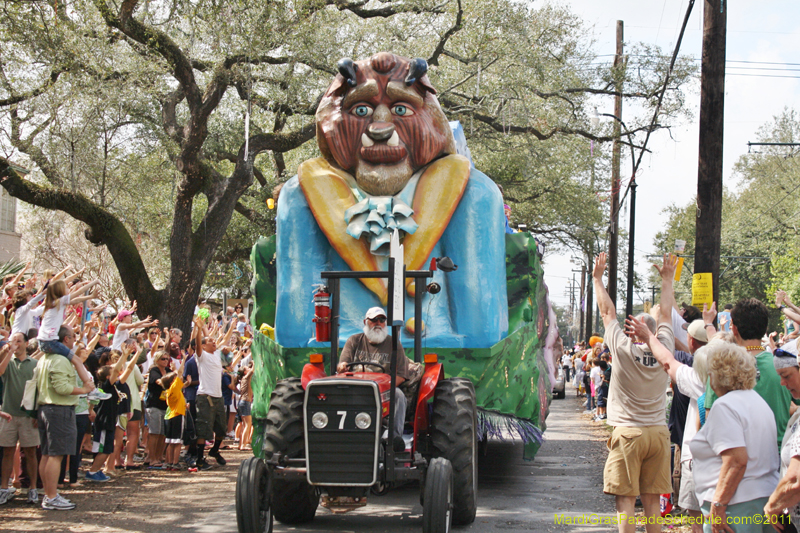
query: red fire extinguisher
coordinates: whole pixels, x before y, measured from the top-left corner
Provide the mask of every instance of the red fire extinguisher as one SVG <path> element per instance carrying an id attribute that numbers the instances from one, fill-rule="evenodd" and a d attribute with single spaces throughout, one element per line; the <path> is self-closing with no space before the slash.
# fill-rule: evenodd
<path id="1" fill-rule="evenodd" d="M 330 303 L 330 295 L 326 286 L 322 285 L 317 285 L 313 300 L 315 308 L 315 316 L 313 320 L 316 324 L 316 340 L 319 342 L 326 342 L 330 341 L 330 318 L 331 314 Z"/>

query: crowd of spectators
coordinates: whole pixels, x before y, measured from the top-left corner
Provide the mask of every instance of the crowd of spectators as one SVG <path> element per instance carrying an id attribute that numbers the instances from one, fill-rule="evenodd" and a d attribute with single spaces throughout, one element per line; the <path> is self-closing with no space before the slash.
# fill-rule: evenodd
<path id="1" fill-rule="evenodd" d="M 775 304 L 783 314 L 783 331 L 768 334 L 769 310 L 761 300 L 745 298 L 717 313 L 716 303 L 700 308 L 675 302 L 672 286 L 678 259 L 668 254 L 657 268 L 661 278 L 661 302 L 648 313 L 627 317 L 623 328 L 602 281 L 606 263 L 605 254 L 599 254 L 592 274 L 600 314 L 605 328 L 604 338 L 594 335 L 587 346 L 580 344 L 562 354 L 561 365 L 567 379 L 570 374 L 578 395 L 586 397 L 586 409 L 595 413 L 595 421 L 604 420 L 612 429 L 604 472 L 604 492 L 615 497 L 619 532 L 634 532 L 638 523 L 645 523 L 648 533 L 662 531 L 663 497 L 671 496 L 678 513 L 686 514 L 693 533 L 795 531 L 800 519 L 800 381 L 797 341 L 800 336 L 800 310 L 783 291 L 777 291 Z M 645 521 L 634 518 L 637 499 L 642 503 Z"/>
<path id="2" fill-rule="evenodd" d="M 136 302 L 126 302 L 118 312 L 110 312 L 109 302 L 101 301 L 96 282 L 84 279 L 84 270 L 72 272 L 71 266 L 60 272 L 27 276 L 28 265 L 17 274 L 3 280 L 0 303 L 0 449 L 3 473 L 0 480 L 0 505 L 6 505 L 24 490 L 27 503 L 41 504 L 44 509 L 71 510 L 76 505 L 58 492 L 83 483 L 105 482 L 127 470 L 199 471 L 212 468 L 205 455 L 221 465 L 227 464 L 221 453 L 223 440 L 228 439 L 241 450 L 248 449 L 252 432 L 250 412 L 253 364 L 250 349 L 252 330 L 247 324 L 241 303 L 214 317 L 201 301 L 195 310 L 189 343 L 178 328 L 159 328 L 159 321 L 148 317 L 136 321 Z"/>

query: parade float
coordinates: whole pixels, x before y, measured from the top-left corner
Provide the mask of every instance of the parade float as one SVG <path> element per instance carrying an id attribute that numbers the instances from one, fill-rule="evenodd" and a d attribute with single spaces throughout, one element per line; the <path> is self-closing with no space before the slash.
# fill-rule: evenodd
<path id="1" fill-rule="evenodd" d="M 254 309 L 250 318 L 256 332 L 252 348 L 255 370 L 253 380 L 253 451 L 258 458 L 263 456 L 264 433 L 270 397 L 278 381 L 301 374 L 312 353 L 331 353 L 330 343 L 318 341 L 318 328 L 327 323 L 323 271 L 386 271 L 391 237 L 396 231 L 405 249 L 404 265 L 410 272 L 428 268 L 433 258 L 449 257 L 458 269 L 446 273 L 439 269 L 418 288 L 415 279 L 406 279 L 403 293 L 408 308 L 414 309 L 414 294 L 421 295 L 421 321 L 410 317 L 401 329 L 401 342 L 409 354 L 415 346 L 415 332 L 422 345 L 415 353 L 436 353 L 448 375 L 469 379 L 474 385 L 478 410 L 478 434 L 481 441 L 518 436 L 525 443 L 524 458 L 532 460 L 542 441 L 555 371 L 552 351 L 558 337 L 555 316 L 550 307 L 537 242 L 529 232 L 505 234 L 502 193 L 492 180 L 473 166 L 462 127 L 446 119 L 426 73 L 427 65 L 423 59 L 408 60 L 390 53 L 379 53 L 364 61 L 341 60 L 338 73 L 322 99 L 316 114 L 317 142 L 322 156 L 301 163 L 295 176 L 284 184 L 277 201 L 277 234 L 259 239 L 252 251 Z M 386 307 L 389 287 L 385 279 L 341 279 L 336 339 L 340 348 L 351 335 L 362 331 L 364 312 L 374 306 Z"/>

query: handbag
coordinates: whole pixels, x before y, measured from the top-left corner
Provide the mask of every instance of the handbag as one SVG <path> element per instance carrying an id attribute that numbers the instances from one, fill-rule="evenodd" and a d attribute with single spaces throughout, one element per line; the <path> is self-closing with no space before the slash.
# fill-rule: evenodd
<path id="1" fill-rule="evenodd" d="M 34 369 L 32 378 L 25 383 L 21 405 L 22 410 L 26 412 L 26 413 L 33 418 L 37 418 L 38 384 L 39 368 L 38 364 Z"/>

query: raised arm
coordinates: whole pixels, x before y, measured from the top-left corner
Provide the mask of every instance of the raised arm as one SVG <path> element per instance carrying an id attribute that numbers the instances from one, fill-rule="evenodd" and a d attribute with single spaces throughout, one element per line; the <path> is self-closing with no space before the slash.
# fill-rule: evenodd
<path id="1" fill-rule="evenodd" d="M 202 353 L 203 324 L 199 317 L 194 317 L 193 321 L 195 326 L 193 330 L 193 334 L 195 341 L 195 356 L 199 358 L 201 357 Z"/>
<path id="2" fill-rule="evenodd" d="M 711 306 L 709 309 L 708 304 L 703 304 L 703 327 L 706 328 L 706 333 L 709 339 L 714 336 L 717 332 L 717 328 L 714 327 L 714 322 L 717 318 L 717 302 L 711 302 Z M 722 324 L 719 325 L 722 327 Z"/>
<path id="3" fill-rule="evenodd" d="M 218 346 L 227 346 L 230 339 L 235 328 L 231 325 L 227 330 L 225 334 L 222 338 L 218 344 L 220 345 Z"/>
<path id="4" fill-rule="evenodd" d="M 109 378 L 109 382 L 113 384 L 117 381 L 127 360 L 127 356 L 129 355 L 131 348 L 123 345 L 121 350 L 122 354 L 117 361 L 112 369 Z"/>
<path id="5" fill-rule="evenodd" d="M 85 271 L 85 267 L 80 270 L 76 272 L 69 276 L 64 280 L 67 285 L 79 277 L 82 276 Z M 66 272 L 66 270 L 60 272 L 52 279 L 55 280 L 59 277 L 57 276 Z"/>
<path id="6" fill-rule="evenodd" d="M 75 304 L 82 303 L 93 298 L 97 298 L 97 290 L 91 294 L 85 295 L 80 295 L 94 288 L 99 282 L 99 280 L 94 280 L 80 287 L 80 288 L 70 293 L 70 304 Z"/>
<path id="7" fill-rule="evenodd" d="M 137 362 L 138 357 L 134 356 L 129 360 L 125 369 L 120 376 L 119 379 L 122 383 L 126 382 L 129 377 L 133 372 Z M 124 344 L 123 347 L 123 357 L 119 358 L 121 360 L 128 357 L 131 353 L 135 353 L 134 350 L 130 349 L 126 352 Z"/>
<path id="8" fill-rule="evenodd" d="M 595 264 L 592 274 L 596 298 L 599 311 L 603 319 L 604 326 L 608 328 L 611 324 L 617 320 L 615 307 L 603 283 L 602 278 L 604 271 L 606 267 L 607 257 L 606 253 L 600 253 L 597 258 Z"/>
<path id="9" fill-rule="evenodd" d="M 59 280 L 62 276 L 64 276 L 67 272 L 73 268 L 73 266 L 72 265 L 68 265 L 63 269 L 55 274 L 51 279 L 51 282 Z M 69 280 L 71 282 L 73 278 Z"/>
<path id="10" fill-rule="evenodd" d="M 673 288 L 673 282 L 678 260 L 677 256 L 670 254 L 664 254 L 663 259 L 662 266 L 653 265 L 659 273 L 661 277 L 661 294 L 660 298 L 659 323 L 672 324 L 671 310 L 675 303 Z"/>
<path id="11" fill-rule="evenodd" d="M 98 332 L 89 342 L 86 347 L 86 348 L 88 352 L 92 352 L 95 348 L 98 342 L 99 342 L 100 332 Z"/>
<path id="12" fill-rule="evenodd" d="M 795 322 L 800 322 L 800 308 L 799 308 L 791 302 L 786 292 L 779 289 L 776 293 L 776 304 L 787 318 Z M 781 308 L 782 304 L 785 304 L 785 307 Z"/>
<path id="13" fill-rule="evenodd" d="M 4 375 L 5 372 L 10 361 L 13 356 L 13 353 L 10 349 L 10 344 L 6 343 L 0 351 L 0 376 Z"/>
<path id="14" fill-rule="evenodd" d="M 7 285 L 16 286 L 27 270 L 30 268 L 31 264 L 32 263 L 28 262 Z"/>

